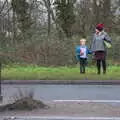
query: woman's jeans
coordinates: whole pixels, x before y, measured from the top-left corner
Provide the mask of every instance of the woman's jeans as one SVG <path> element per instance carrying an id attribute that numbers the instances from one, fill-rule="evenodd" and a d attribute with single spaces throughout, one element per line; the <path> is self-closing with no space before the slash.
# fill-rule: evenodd
<path id="1" fill-rule="evenodd" d="M 97 60 L 97 66 L 98 74 L 102 73 L 101 72 L 101 65 L 102 63 L 103 73 L 104 75 L 106 72 L 106 59 L 103 60 Z"/>
<path id="2" fill-rule="evenodd" d="M 102 73 L 101 72 L 101 66 L 103 70 L 103 74 L 107 73 L 106 72 L 106 51 L 96 51 L 95 54 L 96 63 L 97 67 L 98 74 Z"/>

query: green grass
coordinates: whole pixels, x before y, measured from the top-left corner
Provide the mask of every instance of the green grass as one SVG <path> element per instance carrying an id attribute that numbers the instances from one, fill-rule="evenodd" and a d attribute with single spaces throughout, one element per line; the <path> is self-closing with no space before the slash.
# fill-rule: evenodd
<path id="1" fill-rule="evenodd" d="M 96 74 L 96 70 L 95 66 L 91 67 L 87 67 L 86 70 L 86 74 L 83 74 L 85 75 L 79 73 L 79 66 L 73 67 L 56 67 L 58 68 L 52 67 L 47 67 L 31 66 L 26 66 L 14 65 L 12 66 L 8 66 L 3 68 L 2 71 L 2 79 L 9 80 L 49 80 L 81 80 L 85 79 L 92 80 L 120 80 L 120 66 L 110 66 L 109 65 L 108 70 L 106 75 L 98 75 Z"/>

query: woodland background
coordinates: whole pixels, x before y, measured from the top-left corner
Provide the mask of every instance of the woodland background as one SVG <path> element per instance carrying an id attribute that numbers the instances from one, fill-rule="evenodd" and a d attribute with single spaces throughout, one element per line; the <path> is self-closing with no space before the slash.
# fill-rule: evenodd
<path id="1" fill-rule="evenodd" d="M 75 45 L 79 45 L 79 40 L 83 37 L 87 38 L 87 44 L 89 47 L 92 39 L 92 34 L 94 33 L 96 24 L 101 23 L 105 24 L 105 29 L 112 38 L 112 49 L 108 49 L 108 59 L 111 64 L 120 64 L 119 59 L 120 61 L 120 35 L 119 37 L 120 31 L 120 0 L 0 0 L 0 55 L 2 61 L 7 64 L 11 63 L 21 63 L 38 65 L 43 66 L 57 66 L 76 65 L 75 49 Z"/>

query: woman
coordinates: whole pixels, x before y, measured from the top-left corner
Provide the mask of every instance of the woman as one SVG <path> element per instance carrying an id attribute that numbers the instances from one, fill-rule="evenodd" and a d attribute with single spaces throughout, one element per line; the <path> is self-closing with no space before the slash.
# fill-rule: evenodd
<path id="1" fill-rule="evenodd" d="M 107 43 L 111 43 L 111 39 L 108 34 L 104 31 L 104 25 L 102 24 L 98 24 L 96 27 L 96 31 L 93 37 L 93 40 L 91 45 L 91 49 L 95 56 L 95 58 L 97 65 L 97 73 L 100 74 L 101 72 L 101 65 L 102 63 L 103 73 L 104 75 L 106 72 L 106 47 L 104 41 L 109 42 Z"/>

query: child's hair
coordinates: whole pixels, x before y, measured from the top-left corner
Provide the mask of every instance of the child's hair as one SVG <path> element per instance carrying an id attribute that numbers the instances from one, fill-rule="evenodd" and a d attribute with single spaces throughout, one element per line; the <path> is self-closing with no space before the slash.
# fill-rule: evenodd
<path id="1" fill-rule="evenodd" d="M 81 38 L 80 41 L 85 41 L 86 43 L 86 39 L 85 38 Z"/>

